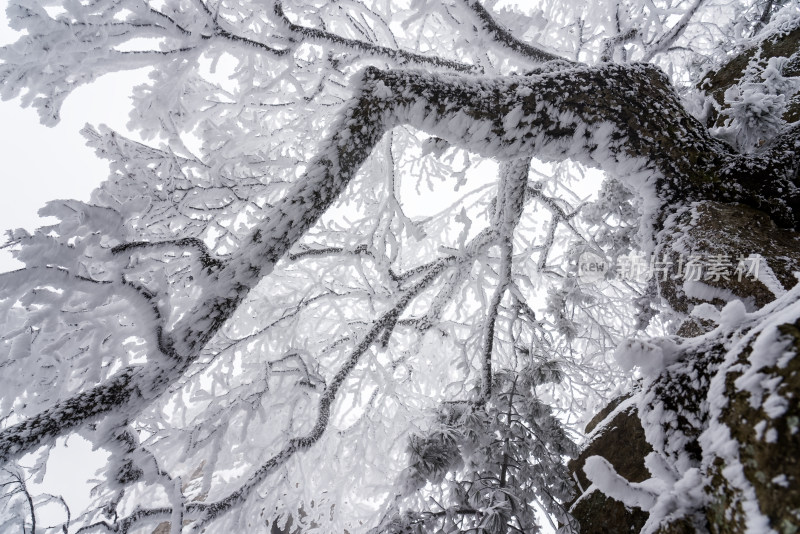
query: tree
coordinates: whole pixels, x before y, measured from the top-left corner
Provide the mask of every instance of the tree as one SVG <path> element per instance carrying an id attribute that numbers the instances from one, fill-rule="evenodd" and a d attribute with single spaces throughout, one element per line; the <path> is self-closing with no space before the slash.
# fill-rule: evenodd
<path id="1" fill-rule="evenodd" d="M 606 5 L 548 2 L 527 10 L 471 0 L 307 2 L 49 2 L 21 0 L 9 4 L 11 23 L 25 34 L 2 52 L 2 95 L 36 107 L 44 123 L 53 124 L 69 91 L 109 72 L 147 67 L 149 80 L 134 91 L 131 123 L 140 140 L 88 125 L 83 133 L 112 169 L 89 203 L 57 200 L 43 210 L 61 222 L 36 231 L 14 230 L 8 244 L 26 267 L 1 277 L 3 323 L 0 458 L 10 464 L 31 453 L 40 471 L 58 437 L 77 433 L 110 454 L 95 491 L 96 506 L 71 519 L 80 532 L 187 531 L 262 531 L 290 520 L 307 532 L 537 532 L 536 505 L 566 532 L 578 528 L 566 509 L 576 490 L 563 461 L 577 453 L 581 416 L 611 396 L 637 388 L 648 398 L 675 358 L 676 337 L 623 343 L 627 337 L 674 333 L 684 310 L 665 310 L 657 296 L 671 286 L 606 274 L 586 284 L 576 264 L 588 254 L 618 265 L 633 252 L 662 252 L 690 207 L 712 200 L 758 209 L 784 229 L 797 230 L 800 201 L 796 147 L 800 128 L 783 117 L 797 88 L 791 61 L 750 55 L 748 70 L 726 85 L 722 102 L 704 99 L 696 87 L 703 75 L 798 27 L 798 7 L 777 2 L 611 2 Z M 654 526 L 678 509 L 664 504 L 697 478 L 698 464 L 663 444 L 649 464 L 655 480 L 646 489 L 625 485 L 599 460 L 586 464 L 603 491 L 650 510 Z M 587 167 L 601 169 L 607 178 L 593 199 L 580 192 Z M 744 317 L 734 305 L 717 315 L 702 307 L 721 332 Z M 421 198 L 447 199 L 441 210 L 413 215 L 414 187 Z M 630 375 L 616 360 L 641 366 L 643 375 Z M 660 366 L 642 361 L 658 352 Z"/>

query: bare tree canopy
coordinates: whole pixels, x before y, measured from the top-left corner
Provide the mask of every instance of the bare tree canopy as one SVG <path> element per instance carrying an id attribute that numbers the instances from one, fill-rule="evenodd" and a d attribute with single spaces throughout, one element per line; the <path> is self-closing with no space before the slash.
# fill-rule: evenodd
<path id="1" fill-rule="evenodd" d="M 129 135 L 88 124 L 82 132 L 111 170 L 89 202 L 54 200 L 41 211 L 59 222 L 34 231 L 11 230 L 7 245 L 26 267 L 0 276 L 0 460 L 6 467 L 0 528 L 39 532 L 266 532 L 290 524 L 304 532 L 539 532 L 543 521 L 561 532 L 590 531 L 569 512 L 586 488 L 566 465 L 582 448 L 584 425 L 611 398 L 631 394 L 612 415 L 636 405 L 649 448 L 647 481 L 626 480 L 602 457 L 590 457 L 581 472 L 604 494 L 650 513 L 643 531 L 654 532 L 676 518 L 707 529 L 711 501 L 693 488 L 714 487 L 723 431 L 726 372 L 747 372 L 731 347 L 759 340 L 798 318 L 794 232 L 800 230 L 800 127 L 797 123 L 800 9 L 791 2 L 721 0 L 504 3 L 490 0 L 329 1 L 147 0 L 87 1 L 11 0 L 7 13 L 20 40 L 0 50 L 2 95 L 36 108 L 49 126 L 72 91 L 109 73 L 142 68 L 148 80 L 133 90 Z M 760 290 L 711 283 L 677 283 L 674 276 L 627 277 L 621 270 L 637 254 L 676 264 L 702 240 L 688 239 L 707 213 L 727 213 L 731 205 L 770 232 L 750 251 L 776 261 L 750 277 Z M 61 497 L 33 495 L 25 477 L 43 473 L 57 440 L 75 433 L 108 455 L 87 510 L 69 510 Z M 749 529 L 775 520 L 741 487 L 741 512 Z M 56 500 L 67 513 L 60 524 L 43 527 L 35 508 Z M 742 257 L 724 276 L 742 282 Z M 587 257 L 601 260 L 598 273 L 581 271 Z M 721 216 L 720 244 L 736 225 Z M 675 399 L 706 398 L 691 410 Z"/>

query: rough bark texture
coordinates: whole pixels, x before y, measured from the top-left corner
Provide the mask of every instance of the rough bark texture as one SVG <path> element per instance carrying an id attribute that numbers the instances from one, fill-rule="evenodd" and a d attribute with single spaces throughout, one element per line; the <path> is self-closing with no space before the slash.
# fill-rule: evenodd
<path id="1" fill-rule="evenodd" d="M 586 427 L 587 433 L 593 433 L 593 437 L 577 458 L 569 462 L 568 467 L 582 489 L 570 511 L 580 525 L 582 534 L 605 534 L 610 532 L 633 533 L 639 532 L 647 520 L 649 514 L 638 508 L 630 508 L 597 490 L 589 490 L 590 483 L 582 469 L 587 458 L 596 455 L 606 458 L 620 475 L 633 482 L 640 482 L 649 478 L 644 462 L 644 457 L 653 450 L 646 440 L 635 406 L 631 406 L 610 417 L 611 413 L 627 398 L 621 397 L 614 400 L 605 408 Z"/>
<path id="2" fill-rule="evenodd" d="M 726 395 L 730 402 L 720 419 L 731 431 L 732 435 L 740 444 L 738 452 L 745 477 L 755 491 L 761 513 L 767 517 L 772 528 L 781 534 L 793 534 L 800 531 L 800 404 L 796 401 L 800 389 L 800 321 L 779 326 L 780 334 L 791 357 L 787 359 L 785 366 L 780 364 L 759 369 L 765 380 L 778 381 L 777 394 L 792 400 L 784 413 L 777 417 L 770 415 L 767 405 L 768 397 L 756 398 L 736 386 L 736 381 L 743 373 L 732 369 L 725 377 Z M 713 498 L 707 512 L 711 533 L 716 534 L 743 533 L 748 530 L 741 508 L 742 491 L 731 483 L 722 473 L 728 465 L 720 458 L 711 468 L 712 486 L 709 491 Z M 753 351 L 749 348 L 741 354 L 738 364 L 744 371 L 752 366 Z M 764 428 L 756 427 L 761 422 L 767 423 Z"/>
<path id="3" fill-rule="evenodd" d="M 770 528 L 781 534 L 794 534 L 800 529 L 800 408 L 797 399 L 800 389 L 800 321 L 777 326 L 779 341 L 785 345 L 778 364 L 763 366 L 763 352 L 755 351 L 752 339 L 733 362 L 727 356 L 731 342 L 723 339 L 713 344 L 701 344 L 681 355 L 679 361 L 648 382 L 639 414 L 645 426 L 654 424 L 647 413 L 656 404 L 660 414 L 672 414 L 664 419 L 670 424 L 653 434 L 663 440 L 643 445 L 635 436 L 644 434 L 638 417 L 631 421 L 627 412 L 620 413 L 613 420 L 600 423 L 602 429 L 581 454 L 575 464 L 594 454 L 604 456 L 628 481 L 637 482 L 650 477 L 644 468 L 632 469 L 628 465 L 639 463 L 652 445 L 655 450 L 676 461 L 681 458 L 699 467 L 711 483 L 705 490 L 707 505 L 693 515 L 673 518 L 658 528 L 657 534 L 680 534 L 710 531 L 715 534 L 742 534 L 753 531 L 753 525 L 747 525 L 744 505 L 751 487 L 760 513 L 767 518 Z M 685 224 L 683 233 L 673 235 L 683 242 L 664 238 L 664 248 L 691 246 L 690 250 L 707 254 L 760 252 L 777 277 L 788 290 L 794 285 L 792 271 L 796 271 L 800 257 L 800 234 L 778 228 L 764 214 L 742 206 L 706 202 L 675 218 Z M 578 502 L 572 512 L 588 532 L 601 532 L 601 524 L 606 532 L 639 532 L 647 517 L 625 509 L 622 503 L 610 504 L 611 499 L 601 495 L 591 495 Z M 769 304 L 776 297 L 760 281 L 706 281 L 748 302 L 754 310 Z M 737 486 L 729 469 L 739 469 L 700 437 L 712 425 L 729 430 L 743 477 Z M 773 397 L 788 399 L 787 408 L 782 413 L 770 412 L 768 395 L 754 396 L 736 382 L 746 373 L 758 373 L 761 384 L 776 384 Z M 682 294 L 675 279 L 661 285 L 662 293 L 673 307 L 687 311 L 705 301 Z M 711 409 L 713 383 L 724 385 L 725 406 L 718 414 Z M 684 335 L 698 335 L 710 330 L 711 322 L 694 332 L 683 323 Z M 582 484 L 586 481 L 573 466 Z M 707 302 L 722 307 L 722 301 Z M 671 236 L 667 227 L 662 235 Z"/>
<path id="4" fill-rule="evenodd" d="M 772 273 L 785 290 L 791 288 L 797 281 L 793 274 L 800 269 L 800 233 L 779 228 L 762 212 L 740 204 L 726 204 L 710 201 L 699 203 L 678 214 L 670 221 L 660 237 L 659 257 L 666 257 L 674 266 L 678 265 L 681 255 L 685 259 L 693 255 L 706 261 L 712 258 L 726 258 L 735 266 L 739 258 L 745 258 L 752 254 L 760 254 L 764 259 L 759 265 L 759 274 L 765 277 Z M 746 273 L 740 276 L 732 269 L 728 269 L 718 277 L 701 277 L 700 282 L 711 287 L 733 294 L 744 301 L 752 309 L 760 308 L 775 299 L 776 295 L 761 281 Z M 702 300 L 687 295 L 684 286 L 685 278 L 673 271 L 668 277 L 659 280 L 659 291 L 671 308 L 682 313 L 687 313 Z M 681 332 L 686 337 L 706 331 L 708 324 L 698 330 Z M 715 298 L 714 303 L 718 305 L 724 304 L 721 300 Z"/>
<path id="5" fill-rule="evenodd" d="M 668 80 L 660 70 L 648 64 L 593 66 L 575 67 L 489 82 L 478 80 L 469 84 L 450 76 L 425 76 L 409 71 L 368 71 L 367 77 L 381 82 L 396 95 L 404 95 L 393 104 L 395 108 L 426 104 L 424 120 L 408 122 L 438 135 L 453 143 L 480 152 L 486 152 L 485 138 L 455 137 L 451 131 L 436 128 L 459 110 L 475 121 L 488 121 L 495 140 L 514 139 L 514 144 L 508 142 L 509 159 L 526 153 L 550 159 L 577 158 L 617 175 L 624 160 L 637 160 L 660 176 L 654 185 L 660 198 L 667 204 L 698 200 L 717 200 L 742 203 L 766 212 L 782 226 L 795 226 L 800 208 L 800 191 L 797 186 L 797 161 L 795 141 L 800 135 L 800 126 L 788 131 L 755 154 L 743 155 L 711 136 L 706 128 L 686 112 Z M 503 119 L 518 106 L 523 106 L 523 122 L 530 131 L 519 136 L 519 129 L 507 129 Z M 601 135 L 594 135 L 601 126 L 606 126 Z"/>
<path id="6" fill-rule="evenodd" d="M 571 514 L 579 522 L 582 534 L 607 534 L 611 533 L 620 534 L 638 534 L 646 522 L 649 514 L 638 508 L 628 508 L 624 504 L 605 495 L 598 490 L 594 490 L 589 494 L 585 496 L 571 508 Z"/>

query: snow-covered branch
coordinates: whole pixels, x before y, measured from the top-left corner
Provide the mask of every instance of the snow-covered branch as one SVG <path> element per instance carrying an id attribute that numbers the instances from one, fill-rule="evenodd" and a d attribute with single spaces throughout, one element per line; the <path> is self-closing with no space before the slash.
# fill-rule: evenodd
<path id="1" fill-rule="evenodd" d="M 182 516 L 192 520 L 194 532 L 201 532 L 204 526 L 243 503 L 260 484 L 295 455 L 311 448 L 318 442 L 327 428 L 338 392 L 364 355 L 386 334 L 390 335 L 399 318 L 415 298 L 432 285 L 446 270 L 463 263 L 467 264 L 494 242 L 495 232 L 483 231 L 470 242 L 464 255 L 443 257 L 435 261 L 423 276 L 402 293 L 395 304 L 375 321 L 344 360 L 343 364 L 321 393 L 318 403 L 316 420 L 311 430 L 304 435 L 292 437 L 282 449 L 259 467 L 240 487 L 223 498 L 211 503 L 186 503 Z M 169 519 L 175 512 L 174 508 L 165 508 L 138 510 L 129 516 L 121 519 L 114 527 L 103 522 L 92 526 L 109 530 L 126 532 L 134 525 L 144 520 L 153 521 Z M 527 172 L 528 159 L 523 166 Z M 521 185 L 517 188 L 524 191 Z"/>
<path id="2" fill-rule="evenodd" d="M 492 395 L 492 356 L 494 349 L 495 328 L 501 302 L 511 281 L 513 257 L 513 235 L 522 214 L 527 186 L 530 158 L 522 158 L 501 164 L 497 198 L 493 225 L 497 233 L 497 241 L 500 247 L 500 263 L 497 284 L 489 304 L 483 330 L 481 400 L 486 403 Z"/>
<path id="3" fill-rule="evenodd" d="M 655 55 L 665 52 L 683 33 L 696 13 L 706 0 L 696 0 L 691 6 L 675 24 L 670 29 L 659 36 L 651 43 L 647 45 L 642 61 L 650 61 Z"/>
<path id="4" fill-rule="evenodd" d="M 199 256 L 199 261 L 202 267 L 211 270 L 222 268 L 223 262 L 213 256 L 206 245 L 202 240 L 190 237 L 170 241 L 152 242 L 133 242 L 115 246 L 110 250 L 114 254 L 120 254 L 130 252 L 136 250 L 153 250 L 168 249 L 171 247 L 176 247 L 180 250 L 187 249 L 196 250 Z"/>
<path id="5" fill-rule="evenodd" d="M 769 137 L 755 137 L 747 154 L 738 153 L 694 118 L 664 72 L 648 63 L 582 65 L 558 57 L 616 61 L 657 54 L 692 40 L 701 24 L 712 40 L 720 30 L 702 0 L 657 0 L 646 5 L 546 2 L 534 9 L 496 8 L 495 1 L 463 0 L 397 2 L 144 0 L 54 4 L 49 0 L 20 0 L 9 9 L 23 35 L 2 53 L 3 97 L 23 95 L 52 121 L 69 91 L 107 73 L 140 66 L 150 67 L 149 81 L 134 90 L 131 140 L 105 128 L 84 130 L 99 155 L 111 162 L 111 174 L 87 203 L 61 200 L 42 213 L 60 221 L 31 233 L 15 230 L 7 245 L 27 267 L 0 277 L 0 417 L 0 464 L 37 453 L 36 471 L 43 471 L 59 437 L 77 433 L 111 455 L 98 475 L 91 508 L 77 518 L 82 532 L 137 531 L 168 522 L 173 533 L 190 530 L 264 531 L 271 521 L 329 532 L 365 531 L 388 510 L 375 533 L 427 527 L 455 532 L 537 532 L 533 501 L 569 529 L 575 524 L 565 511 L 573 490 L 563 459 L 574 453 L 573 434 L 585 412 L 633 381 L 610 357 L 620 338 L 650 321 L 657 291 L 606 271 L 581 273 L 580 266 L 613 268 L 623 256 L 661 243 L 660 225 L 695 201 L 739 202 L 758 208 L 784 227 L 800 227 L 800 180 L 797 176 L 800 128 L 775 121 Z M 630 502 L 655 509 L 652 487 L 630 487 L 594 462 L 608 493 L 633 493 Z M 685 51 L 656 58 L 677 81 L 695 78 L 699 55 Z M 791 86 L 776 57 L 765 71 L 774 87 Z M 594 202 L 582 188 L 597 183 L 582 163 L 607 173 Z M 580 264 L 590 252 L 599 262 Z"/>
<path id="6" fill-rule="evenodd" d="M 493 42 L 506 49 L 513 52 L 528 62 L 540 63 L 557 60 L 566 61 L 561 57 L 520 40 L 510 32 L 499 24 L 484 6 L 477 0 L 458 0 L 470 11 L 477 20 L 481 30 L 487 34 Z"/>
<path id="7" fill-rule="evenodd" d="M 276 1 L 274 5 L 275 15 L 290 35 L 297 40 L 312 43 L 329 45 L 339 50 L 359 53 L 364 55 L 387 59 L 395 63 L 399 66 L 428 66 L 462 72 L 477 72 L 481 70 L 477 66 L 435 56 L 430 56 L 374 44 L 369 42 L 346 38 L 324 30 L 302 26 L 291 22 L 284 12 L 282 2 Z"/>
<path id="8" fill-rule="evenodd" d="M 365 69 L 353 100 L 343 109 L 331 135 L 305 173 L 252 232 L 247 243 L 230 256 L 222 268 L 205 271 L 204 296 L 172 329 L 160 332 L 161 348 L 182 364 L 154 373 L 129 369 L 115 379 L 59 405 L 69 409 L 68 425 L 58 423 L 60 407 L 0 434 L 0 458 L 22 455 L 46 436 L 53 437 L 114 408 L 133 415 L 180 376 L 253 288 L 337 199 L 386 131 L 405 123 L 447 140 L 452 144 L 503 160 L 517 158 L 522 154 L 557 160 L 572 157 L 623 177 L 648 167 L 657 171 L 655 184 L 637 182 L 630 185 L 643 191 L 654 185 L 658 198 L 666 204 L 677 199 L 725 198 L 765 208 L 781 222 L 796 224 L 792 206 L 800 206 L 800 192 L 793 182 L 794 139 L 800 129 L 794 128 L 760 153 L 749 156 L 738 155 L 710 136 L 704 127 L 684 111 L 677 96 L 659 70 L 646 65 L 621 66 L 611 65 L 595 68 L 583 67 L 522 77 L 516 76 L 486 80 L 463 76 L 430 74 L 416 71 Z M 776 178 L 766 185 L 758 179 L 758 169 L 771 169 Z M 649 106 L 626 106 L 632 94 Z M 588 103 L 584 87 L 595 88 Z M 649 113 L 650 108 L 662 109 L 658 114 Z"/>

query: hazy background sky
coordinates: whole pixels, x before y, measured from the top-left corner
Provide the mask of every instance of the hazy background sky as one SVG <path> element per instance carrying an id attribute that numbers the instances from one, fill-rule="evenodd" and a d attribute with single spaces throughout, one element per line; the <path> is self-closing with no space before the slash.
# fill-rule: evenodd
<path id="1" fill-rule="evenodd" d="M 137 72 L 104 76 L 91 86 L 81 88 L 68 97 L 62 110 L 62 120 L 55 128 L 41 126 L 37 110 L 21 107 L 20 100 L 0 101 L 0 179 L 3 188 L 0 194 L 0 243 L 6 243 L 6 229 L 22 227 L 30 231 L 49 222 L 36 214 L 47 201 L 60 198 L 71 198 L 87 201 L 92 190 L 106 178 L 108 173 L 107 162 L 98 158 L 86 144 L 79 132 L 87 122 L 96 125 L 102 123 L 124 133 L 130 106 L 128 98 L 132 86 L 145 78 L 145 72 Z M 62 495 L 75 513 L 87 504 L 92 474 L 104 461 L 103 454 L 90 452 L 90 445 L 79 437 L 72 437 L 66 449 L 62 438 L 51 454 L 44 485 L 33 484 L 34 492 Z M 10 29 L 5 12 L 8 0 L 0 0 L 0 46 L 17 41 L 18 34 Z M 48 505 L 37 511 L 37 516 L 43 523 L 63 521 L 63 512 L 58 506 Z M 22 267 L 6 249 L 0 249 L 0 273 Z M 21 462 L 30 464 L 33 460 L 26 456 Z"/>
<path id="2" fill-rule="evenodd" d="M 0 180 L 2 187 L 0 198 L 0 242 L 5 243 L 6 229 L 21 227 L 31 230 L 45 223 L 36 213 L 49 199 L 70 198 L 87 201 L 90 193 L 108 174 L 107 162 L 96 157 L 92 149 L 88 148 L 79 132 L 87 122 L 95 125 L 105 123 L 115 129 L 124 131 L 130 105 L 128 99 L 132 85 L 146 75 L 142 71 L 105 76 L 90 86 L 81 88 L 67 98 L 62 111 L 62 120 L 56 127 L 50 128 L 40 125 L 37 110 L 21 107 L 20 100 L 0 101 Z M 8 0 L 0 0 L 0 46 L 17 40 L 19 34 L 9 28 L 5 12 Z M 0 253 L 0 273 L 20 267 L 4 248 Z"/>

